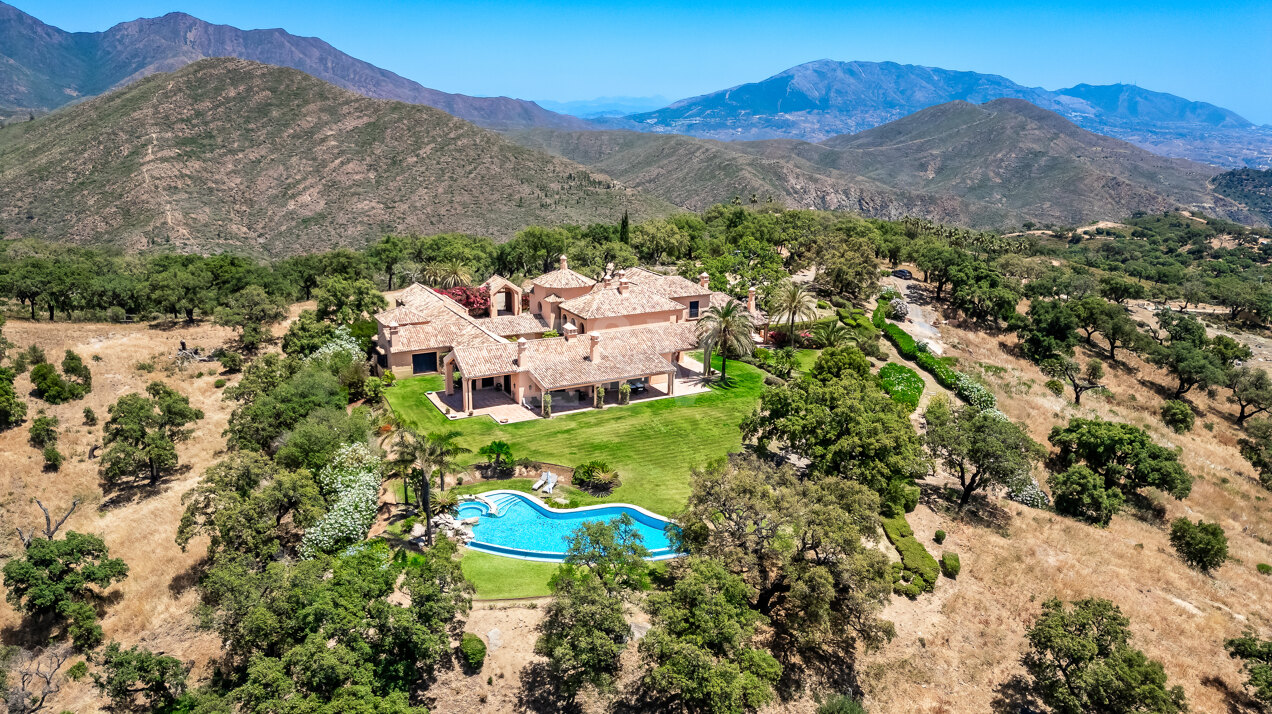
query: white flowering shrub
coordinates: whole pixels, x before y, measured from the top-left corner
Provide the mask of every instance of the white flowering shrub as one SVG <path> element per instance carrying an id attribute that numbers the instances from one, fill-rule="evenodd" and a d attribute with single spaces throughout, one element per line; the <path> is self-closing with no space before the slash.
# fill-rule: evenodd
<path id="1" fill-rule="evenodd" d="M 985 387 L 963 373 L 957 373 L 957 379 L 955 387 L 956 394 L 970 405 L 980 410 L 996 409 L 996 397 Z"/>
<path id="2" fill-rule="evenodd" d="M 897 297 L 892 299 L 887 303 L 886 316 L 890 319 L 898 321 L 904 320 L 908 315 L 909 310 L 908 305 L 903 299 Z"/>
<path id="3" fill-rule="evenodd" d="M 343 445 L 337 452 L 330 463 L 319 472 L 317 482 L 331 506 L 326 514 L 304 534 L 300 549 L 302 557 L 311 558 L 323 553 L 331 553 L 364 539 L 376 516 L 382 463 L 364 443 Z"/>
<path id="4" fill-rule="evenodd" d="M 901 294 L 894 286 L 886 286 L 881 291 L 879 295 L 879 302 L 885 302 L 901 298 Z"/>
<path id="5" fill-rule="evenodd" d="M 364 357 L 364 353 L 357 340 L 352 335 L 348 325 L 341 325 L 335 329 L 330 338 L 310 355 L 309 360 L 327 362 L 338 356 L 342 362 L 361 361 Z"/>
<path id="6" fill-rule="evenodd" d="M 1050 503 L 1049 498 L 1039 485 L 1035 478 L 1007 491 L 1007 498 L 1023 505 L 1039 509 L 1046 508 Z"/>

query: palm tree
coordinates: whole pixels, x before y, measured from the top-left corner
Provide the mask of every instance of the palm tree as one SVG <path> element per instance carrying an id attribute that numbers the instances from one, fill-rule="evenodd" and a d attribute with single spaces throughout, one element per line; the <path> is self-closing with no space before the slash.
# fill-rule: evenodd
<path id="1" fill-rule="evenodd" d="M 429 434 L 425 440 L 425 451 L 427 455 L 427 461 L 435 467 L 438 473 L 441 490 L 445 491 L 445 476 L 447 472 L 456 470 L 460 465 L 456 460 L 458 456 L 471 453 L 470 449 L 459 446 L 456 441 L 463 433 L 459 431 L 449 431 L 451 432 Z"/>
<path id="2" fill-rule="evenodd" d="M 470 284 L 472 277 L 471 271 L 461 261 L 453 260 L 442 264 L 441 263 L 438 283 L 438 287 L 449 288 Z"/>
<path id="3" fill-rule="evenodd" d="M 727 359 L 730 352 L 738 356 L 752 353 L 754 349 L 752 334 L 755 328 L 753 317 L 739 302 L 731 300 L 722 305 L 710 308 L 699 321 L 697 333 L 701 343 L 719 349 L 722 360 L 721 381 L 727 380 Z"/>
<path id="4" fill-rule="evenodd" d="M 812 332 L 812 338 L 815 344 L 822 348 L 839 347 L 848 343 L 852 337 L 852 333 L 843 325 L 837 322 L 825 322 L 815 326 Z"/>
<path id="5" fill-rule="evenodd" d="M 771 298 L 774 313 L 788 320 L 788 336 L 794 345 L 794 325 L 796 321 L 803 319 L 816 319 L 816 313 L 817 299 L 811 292 L 801 285 L 788 281 L 779 286 Z"/>

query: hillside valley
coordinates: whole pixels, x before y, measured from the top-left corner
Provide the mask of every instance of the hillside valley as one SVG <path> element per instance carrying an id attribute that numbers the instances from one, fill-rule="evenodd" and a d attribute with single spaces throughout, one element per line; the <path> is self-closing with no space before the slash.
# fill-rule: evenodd
<path id="1" fill-rule="evenodd" d="M 210 59 L 191 64 L 171 74 L 154 75 L 110 94 L 41 118 L 0 129 L 0 224 L 8 237 L 34 236 L 77 243 L 114 243 L 130 250 L 241 251 L 262 254 L 288 254 L 343 245 L 356 247 L 387 232 L 470 232 L 503 239 L 533 223 L 614 221 L 627 210 L 635 217 L 661 215 L 674 209 L 669 203 L 637 193 L 572 162 L 520 147 L 495 134 L 430 107 L 362 97 L 297 71 L 233 59 Z"/>
<path id="2" fill-rule="evenodd" d="M 727 142 L 631 132 L 571 132 L 533 131 L 510 134 L 514 140 L 596 168 L 632 186 L 691 209 L 738 197 L 770 198 L 791 207 L 855 210 L 878 217 L 896 218 L 908 214 L 980 228 L 1000 228 L 1026 221 L 1067 224 L 1121 217 L 1136 211 L 1160 212 L 1184 205 L 1242 222 L 1255 219 L 1238 203 L 1213 192 L 1207 181 L 1220 170 L 1197 162 L 1161 157 L 1127 143 L 1081 129 L 1060 116 L 1022 100 L 996 100 L 980 105 L 959 101 L 935 106 L 859 134 L 840 135 L 816 144 L 794 140 L 739 141 Z"/>

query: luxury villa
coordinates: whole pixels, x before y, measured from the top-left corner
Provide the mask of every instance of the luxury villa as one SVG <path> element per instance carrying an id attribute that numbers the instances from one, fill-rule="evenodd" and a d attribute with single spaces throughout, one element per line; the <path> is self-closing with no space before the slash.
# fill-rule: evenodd
<path id="1" fill-rule="evenodd" d="M 711 307 L 733 299 L 726 294 L 709 290 L 705 272 L 697 282 L 637 268 L 614 272 L 612 266 L 599 282 L 570 269 L 563 254 L 559 268 L 531 280 L 527 290 L 496 274 L 483 284 L 490 294 L 489 316 L 475 318 L 456 300 L 416 283 L 397 295 L 396 306 L 377 315 L 378 331 L 376 350 L 379 368 L 401 377 L 442 372 L 446 398 L 437 395 L 443 405 L 461 413 L 503 404 L 527 410 L 541 410 L 544 395 L 551 395 L 554 409 L 570 405 L 591 405 L 598 388 L 614 400 L 624 382 L 640 397 L 677 395 L 677 383 L 699 377 L 703 366 L 685 354 L 697 348 L 696 321 Z M 747 299 L 747 309 L 758 317 L 753 288 Z M 560 336 L 542 337 L 551 330 Z"/>

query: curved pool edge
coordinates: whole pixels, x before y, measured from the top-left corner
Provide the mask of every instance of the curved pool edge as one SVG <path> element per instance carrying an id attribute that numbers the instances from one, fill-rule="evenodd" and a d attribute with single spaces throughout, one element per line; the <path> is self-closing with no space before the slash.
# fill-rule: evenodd
<path id="1" fill-rule="evenodd" d="M 465 494 L 484 504 L 497 516 L 497 511 L 488 498 L 500 494 L 510 494 L 527 500 L 534 506 L 548 512 L 560 514 L 572 514 L 609 508 L 626 508 L 636 512 L 643 516 L 668 524 L 675 525 L 673 520 L 633 504 L 625 503 L 604 503 L 565 509 L 554 508 L 548 505 L 539 497 L 531 493 L 513 489 L 498 489 L 475 494 Z M 567 554 L 515 548 L 473 540 L 464 546 L 480 552 L 508 558 L 539 562 L 551 562 L 562 563 Z M 660 549 L 644 560 L 651 561 L 671 560 L 684 554 L 664 549 Z"/>

